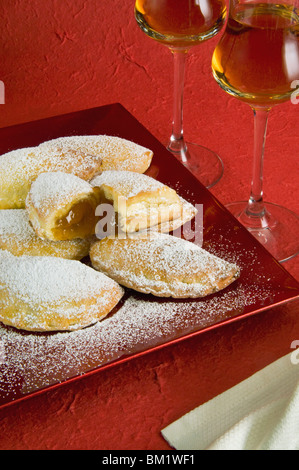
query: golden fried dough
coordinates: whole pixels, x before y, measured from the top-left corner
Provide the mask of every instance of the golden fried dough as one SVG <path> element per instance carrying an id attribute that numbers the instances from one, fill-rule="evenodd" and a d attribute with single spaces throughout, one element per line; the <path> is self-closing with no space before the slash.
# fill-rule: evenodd
<path id="1" fill-rule="evenodd" d="M 190 242 L 167 234 L 160 234 L 152 233 L 147 236 L 133 239 L 129 238 L 106 238 L 93 244 L 90 253 L 90 257 L 94 268 L 104 273 L 122 285 L 144 293 L 149 293 L 160 297 L 191 298 L 204 297 L 225 288 L 239 277 L 240 271 L 238 267 L 209 253 L 205 250 Z"/>
<path id="2" fill-rule="evenodd" d="M 149 149 L 129 140 L 117 136 L 101 135 L 87 135 L 83 136 L 75 136 L 63 137 L 51 140 L 41 144 L 42 149 L 59 152 L 66 150 L 78 153 L 84 152 L 86 154 L 97 155 L 102 159 L 101 167 L 101 171 L 112 170 L 124 170 L 133 171 L 139 173 L 144 173 L 150 166 L 153 156 L 153 152 Z"/>
<path id="3" fill-rule="evenodd" d="M 35 147 L 17 149 L 0 156 L 0 209 L 9 209 L 24 208 L 27 195 L 31 185 L 38 175 L 45 172 L 63 172 L 73 174 L 87 181 L 103 171 L 109 169 L 122 169 L 140 172 L 146 171 L 150 165 L 153 155 L 152 151 L 130 141 L 114 136 L 96 135 L 94 136 L 80 136 L 62 137 L 45 142 Z"/>
<path id="4" fill-rule="evenodd" d="M 52 256 L 70 259 L 80 260 L 89 254 L 91 238 L 85 239 L 78 239 L 67 241 L 59 241 L 55 242 L 43 239 L 38 236 L 33 229 L 30 223 L 27 211 L 23 209 L 15 209 L 13 210 L 0 210 L 0 249 L 8 251 L 16 256 L 26 255 L 33 256 Z"/>
<path id="5" fill-rule="evenodd" d="M 0 321 L 7 325 L 23 330 L 44 332 L 49 331 L 71 331 L 86 327 L 102 319 L 118 304 L 124 293 L 123 289 L 113 280 L 78 261 L 64 259 L 52 257 L 37 257 L 23 256 L 17 257 L 0 250 Z"/>
<path id="6" fill-rule="evenodd" d="M 0 156 L 0 209 L 16 209 L 25 207 L 25 201 L 33 181 L 37 178 L 39 174 L 46 172 L 60 171 L 73 174 L 85 180 L 89 180 L 101 172 L 101 158 L 98 156 L 89 155 L 69 150 L 63 152 L 59 152 L 50 149 L 44 150 L 40 147 L 16 150 Z"/>

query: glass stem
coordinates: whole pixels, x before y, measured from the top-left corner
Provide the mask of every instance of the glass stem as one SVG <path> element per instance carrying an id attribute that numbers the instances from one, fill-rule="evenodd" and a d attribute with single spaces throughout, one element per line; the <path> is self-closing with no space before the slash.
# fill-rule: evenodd
<path id="1" fill-rule="evenodd" d="M 172 48 L 171 50 L 173 54 L 174 62 L 174 89 L 173 112 L 172 132 L 168 146 L 169 150 L 174 153 L 181 154 L 185 149 L 185 144 L 183 134 L 183 106 L 184 84 L 185 68 L 187 53 L 188 51 L 184 49 L 180 49 Z"/>
<path id="2" fill-rule="evenodd" d="M 264 153 L 268 119 L 270 108 L 253 108 L 254 116 L 254 149 L 253 172 L 251 188 L 251 192 L 246 211 L 246 216 L 262 219 L 265 214 L 265 208 L 263 198 L 263 175 Z"/>

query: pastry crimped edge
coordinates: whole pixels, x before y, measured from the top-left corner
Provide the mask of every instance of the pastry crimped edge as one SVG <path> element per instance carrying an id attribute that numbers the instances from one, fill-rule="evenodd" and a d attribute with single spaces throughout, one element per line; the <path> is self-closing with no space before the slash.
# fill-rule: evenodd
<path id="1" fill-rule="evenodd" d="M 79 203 L 88 202 L 95 212 L 98 202 L 96 192 L 87 182 L 73 175 L 60 172 L 42 173 L 33 183 L 27 196 L 26 201 L 26 209 L 28 213 L 30 221 L 37 235 L 42 238 L 54 241 L 60 241 L 54 234 L 56 226 L 56 222 L 66 215 Z M 90 232 L 90 237 L 94 234 Z M 65 188 L 68 184 L 68 190 Z"/>
<path id="2" fill-rule="evenodd" d="M 150 233 L 143 237 L 135 238 L 125 238 L 107 237 L 103 240 L 94 242 L 91 247 L 90 258 L 94 268 L 106 274 L 120 284 L 131 289 L 148 294 L 152 294 L 159 297 L 188 298 L 196 298 L 205 297 L 226 288 L 240 276 L 240 271 L 239 267 L 209 253 L 205 250 L 190 242 L 168 234 Z M 199 269 L 197 273 L 193 271 L 197 265 Z"/>
<path id="3" fill-rule="evenodd" d="M 22 330 L 36 332 L 65 331 L 72 331 L 84 328 L 96 323 L 106 317 L 122 298 L 124 294 L 123 288 L 113 280 L 78 261 L 64 259 L 52 257 L 35 257 L 27 256 L 15 257 L 10 253 L 0 250 L 0 321 L 4 324 Z"/>
<path id="4" fill-rule="evenodd" d="M 31 226 L 28 214 L 25 209 L 9 209 L 7 210 L 0 210 L 0 250 L 5 250 L 16 256 L 53 256 L 67 259 L 80 260 L 88 256 L 93 237 L 88 238 L 63 241 L 52 241 L 40 238 Z"/>

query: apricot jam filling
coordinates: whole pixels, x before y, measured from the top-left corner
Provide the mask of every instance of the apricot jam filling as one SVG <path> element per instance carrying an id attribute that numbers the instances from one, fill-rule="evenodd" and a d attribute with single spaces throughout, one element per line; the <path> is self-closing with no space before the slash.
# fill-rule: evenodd
<path id="1" fill-rule="evenodd" d="M 93 235 L 95 232 L 95 227 L 97 222 L 97 218 L 95 214 L 96 205 L 90 202 L 86 201 L 80 201 L 72 207 L 68 213 L 61 218 L 57 220 L 55 228 L 53 230 L 54 237 L 58 240 L 69 240 L 79 238 L 86 238 Z"/>

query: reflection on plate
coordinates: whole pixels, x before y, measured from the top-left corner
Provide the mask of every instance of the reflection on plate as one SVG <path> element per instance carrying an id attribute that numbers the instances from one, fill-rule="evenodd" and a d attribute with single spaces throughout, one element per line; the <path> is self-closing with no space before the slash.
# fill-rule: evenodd
<path id="1" fill-rule="evenodd" d="M 71 379 L 113 366 L 154 349 L 242 318 L 255 314 L 299 296 L 299 285 L 196 179 L 133 117 L 121 105 L 115 104 L 0 130 L 0 154 L 16 148 L 36 145 L 51 138 L 70 135 L 101 134 L 118 135 L 150 148 L 154 151 L 153 163 L 147 173 L 175 189 L 184 198 L 193 204 L 203 204 L 203 247 L 212 253 L 240 266 L 241 270 L 240 279 L 226 289 L 205 299 L 193 300 L 163 299 L 141 294 L 127 290 L 123 300 L 106 319 L 86 329 L 68 333 L 25 333 L 0 324 L 0 406 L 4 406 Z M 196 228 L 190 226 L 190 234 Z"/>

